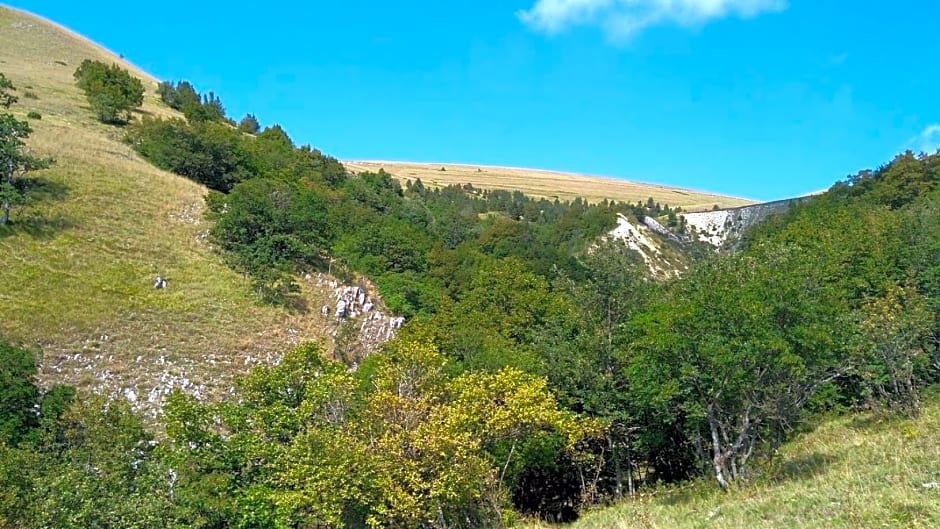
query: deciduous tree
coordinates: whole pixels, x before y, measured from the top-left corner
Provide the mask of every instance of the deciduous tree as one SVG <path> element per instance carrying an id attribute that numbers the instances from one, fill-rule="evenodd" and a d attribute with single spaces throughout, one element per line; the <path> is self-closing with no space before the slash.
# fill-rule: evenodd
<path id="1" fill-rule="evenodd" d="M 101 122 L 115 124 L 124 124 L 130 120 L 131 111 L 141 106 L 143 102 L 144 88 L 142 82 L 127 71 L 116 64 L 108 65 L 99 61 L 93 61 L 87 58 L 75 71 L 74 76 L 79 87 L 83 89 L 90 104 Z"/>
<path id="2" fill-rule="evenodd" d="M 27 172 L 48 167 L 52 163 L 52 159 L 43 159 L 35 157 L 29 154 L 25 141 L 33 131 L 28 122 L 18 120 L 11 113 L 0 113 L 0 226 L 7 224 L 12 206 L 25 200 L 26 196 L 24 184 L 24 178 Z M 0 106 L 6 109 L 18 100 L 9 92 L 15 89 L 11 81 L 0 72 Z"/>
<path id="3" fill-rule="evenodd" d="M 929 312 L 925 300 L 913 287 L 893 287 L 882 297 L 870 300 L 858 312 L 859 337 L 858 348 L 859 357 L 857 371 L 870 393 L 871 398 L 893 410 L 912 416 L 917 416 L 920 410 L 920 375 L 928 365 L 928 347 L 934 315 Z"/>
<path id="4" fill-rule="evenodd" d="M 848 371 L 845 346 L 849 336 L 848 308 L 836 289 L 815 271 L 815 261 L 797 248 L 770 246 L 752 249 L 750 254 L 717 258 L 686 277 L 668 303 L 656 304 L 633 320 L 632 329 L 636 336 L 629 347 L 631 383 L 635 394 L 659 417 L 664 429 L 671 423 L 681 424 L 700 460 L 723 488 L 748 476 L 749 460 L 762 448 L 774 449 L 800 418 L 801 413 L 818 386 Z"/>
<path id="5" fill-rule="evenodd" d="M 250 134 L 257 134 L 260 129 L 260 125 L 256 117 L 252 114 L 246 114 L 240 121 L 238 127 L 240 131 Z"/>

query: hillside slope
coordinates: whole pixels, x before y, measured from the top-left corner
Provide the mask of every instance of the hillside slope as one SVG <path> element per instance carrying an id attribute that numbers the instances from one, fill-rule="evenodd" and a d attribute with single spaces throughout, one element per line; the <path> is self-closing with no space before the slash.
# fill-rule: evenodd
<path id="1" fill-rule="evenodd" d="M 433 187 L 469 183 L 478 188 L 524 192 L 528 195 L 541 198 L 568 200 L 581 197 L 593 202 L 599 202 L 605 199 L 630 203 L 645 202 L 650 198 L 659 203 L 673 207 L 681 207 L 687 211 L 709 210 L 716 205 L 724 209 L 755 204 L 752 200 L 666 186 L 559 172 L 529 169 L 452 164 L 439 164 L 379 161 L 344 161 L 348 170 L 356 172 L 384 170 L 403 182 L 420 178 L 425 185 Z"/>
<path id="2" fill-rule="evenodd" d="M 65 29 L 22 12 L 0 7 L 0 71 L 14 82 L 20 101 L 10 109 L 22 120 L 30 110 L 42 114 L 42 120 L 30 120 L 35 131 L 28 143 L 33 153 L 57 159 L 53 168 L 35 174 L 40 185 L 31 204 L 13 210 L 10 226 L 0 233 L 0 337 L 43 347 L 42 376 L 45 383 L 66 382 L 144 400 L 142 393 L 158 396 L 171 386 L 185 386 L 195 392 L 208 393 L 230 385 L 231 374 L 301 341 L 321 339 L 336 329 L 319 315 L 319 308 L 333 294 L 307 281 L 302 302 L 316 310 L 287 310 L 258 305 L 246 278 L 230 270 L 204 240 L 208 227 L 202 218 L 206 188 L 153 167 L 122 142 L 122 130 L 98 123 L 72 77 L 76 67 L 85 57 L 118 63 L 143 79 L 147 90 L 142 114 L 174 115 L 155 95 L 156 81 L 126 62 Z M 154 290 L 154 278 L 159 275 L 169 279 L 169 289 Z"/>
<path id="3" fill-rule="evenodd" d="M 936 434 L 940 429 L 940 401 L 935 394 L 919 419 L 888 419 L 871 414 L 843 417 L 827 422 L 783 447 L 772 467 L 764 470 L 754 483 L 729 492 L 722 492 L 710 482 L 692 484 L 679 489 L 658 491 L 631 502 L 586 514 L 580 521 L 571 525 L 571 529 L 625 529 L 630 528 L 663 529 L 682 528 L 767 529 L 805 527 L 850 528 L 900 527 L 911 528 L 940 527 L 940 445 L 936 441 Z M 548 524 L 533 524 L 528 529 L 547 529 Z"/>

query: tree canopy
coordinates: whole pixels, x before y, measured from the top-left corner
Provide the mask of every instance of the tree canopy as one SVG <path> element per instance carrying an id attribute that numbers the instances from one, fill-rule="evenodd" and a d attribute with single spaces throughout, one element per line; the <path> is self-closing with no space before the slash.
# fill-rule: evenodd
<path id="1" fill-rule="evenodd" d="M 25 141 L 32 132 L 29 122 L 18 120 L 12 113 L 0 112 L 0 227 L 9 222 L 11 207 L 26 200 L 27 192 L 25 177 L 28 172 L 48 167 L 53 160 L 35 157 L 30 155 Z M 0 106 L 5 110 L 18 101 L 17 97 L 11 93 L 15 88 L 12 82 L 0 72 Z"/>
<path id="2" fill-rule="evenodd" d="M 113 124 L 123 124 L 129 122 L 131 118 L 131 111 L 143 105 L 144 86 L 140 79 L 134 77 L 126 70 L 115 64 L 108 65 L 100 61 L 93 61 L 86 58 L 75 71 L 74 76 L 79 87 L 84 90 L 88 101 L 100 121 Z"/>

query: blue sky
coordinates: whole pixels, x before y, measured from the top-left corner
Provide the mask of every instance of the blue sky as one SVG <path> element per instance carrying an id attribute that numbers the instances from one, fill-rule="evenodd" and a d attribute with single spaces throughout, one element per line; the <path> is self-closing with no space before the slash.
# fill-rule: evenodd
<path id="1" fill-rule="evenodd" d="M 59 22 L 121 54 L 160 79 L 190 79 L 200 91 L 215 91 L 235 119 L 251 111 L 265 124 L 281 123 L 298 144 L 311 144 L 339 158 L 474 163 L 555 169 L 681 186 L 769 200 L 823 189 L 859 169 L 876 167 L 905 149 L 934 151 L 940 144 L 940 66 L 940 1 L 732 0 L 469 0 L 396 2 L 342 1 L 201 2 L 168 0 L 158 2 L 96 1 L 93 9 L 72 0 L 14 0 L 11 4 Z"/>

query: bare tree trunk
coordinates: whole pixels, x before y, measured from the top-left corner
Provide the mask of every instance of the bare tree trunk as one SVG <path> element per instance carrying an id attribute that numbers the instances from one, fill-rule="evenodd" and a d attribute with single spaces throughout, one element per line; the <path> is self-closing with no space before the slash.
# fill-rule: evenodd
<path id="1" fill-rule="evenodd" d="M 615 472 L 615 497 L 619 500 L 623 498 L 623 474 L 618 455 L 615 443 L 612 436 L 608 434 L 608 441 L 611 452 L 611 458 L 613 459 Z"/>
<path id="2" fill-rule="evenodd" d="M 628 466 L 628 490 L 631 498 L 634 498 L 636 493 L 636 489 L 634 481 L 633 469 L 634 467 L 632 460 L 631 460 Z"/>
<path id="3" fill-rule="evenodd" d="M 440 501 L 437 501 L 438 526 L 442 529 L 447 529 L 446 519 L 441 505 Z"/>
<path id="4" fill-rule="evenodd" d="M 12 159 L 9 162 L 9 168 L 4 169 L 5 174 L 0 177 L 0 187 L 5 185 L 11 188 L 15 184 L 17 175 L 15 171 L 16 167 Z M 11 199 L 8 194 L 3 200 L 2 207 L 2 217 L 0 217 L 0 225 L 6 225 L 9 219 L 11 204 Z M 6 191 L 13 191 L 10 188 Z M 16 157 L 14 152 L 14 158 Z"/>
<path id="5" fill-rule="evenodd" d="M 498 485 L 498 491 L 500 494 L 502 493 L 504 478 L 511 461 L 516 445 L 514 441 L 509 453 L 506 461 L 500 474 Z"/>
<path id="6" fill-rule="evenodd" d="M 726 475 L 726 464 L 727 454 L 722 454 L 722 446 L 720 430 L 720 426 L 717 420 L 714 416 L 713 407 L 709 404 L 707 414 L 712 441 L 712 464 L 716 479 L 722 489 L 726 490 L 730 486 Z"/>
<path id="7" fill-rule="evenodd" d="M 581 499 L 581 506 L 588 504 L 597 504 L 598 488 L 597 484 L 599 481 L 604 468 L 604 459 L 602 451 L 601 457 L 596 459 L 596 462 L 594 466 L 594 474 L 592 478 L 589 490 L 582 488 Z"/>
<path id="8" fill-rule="evenodd" d="M 732 478 L 736 480 L 744 477 L 746 463 L 753 448 L 753 440 L 751 434 L 751 415 L 752 407 L 748 406 L 745 410 L 740 423 L 738 435 L 735 441 L 729 445 L 728 453 L 731 463 L 731 468 Z"/>

